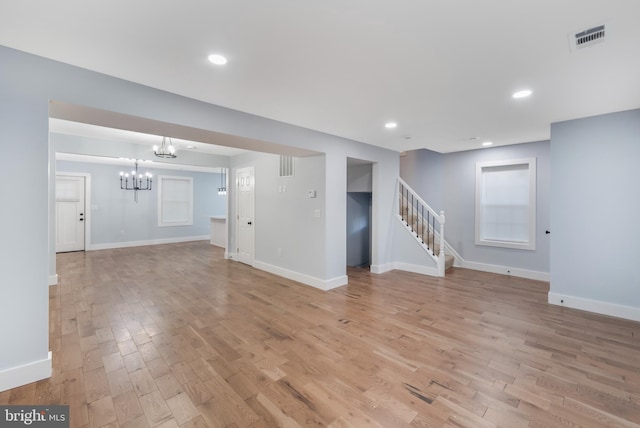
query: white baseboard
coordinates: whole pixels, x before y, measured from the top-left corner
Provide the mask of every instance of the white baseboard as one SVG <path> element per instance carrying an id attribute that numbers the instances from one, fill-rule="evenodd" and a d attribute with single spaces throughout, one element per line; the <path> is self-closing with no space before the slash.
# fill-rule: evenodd
<path id="1" fill-rule="evenodd" d="M 514 276 L 522 278 L 550 282 L 550 274 L 546 272 L 535 271 L 498 265 L 494 265 L 482 263 L 461 260 L 461 267 L 485 272 L 508 275 Z"/>
<path id="2" fill-rule="evenodd" d="M 420 265 L 411 264 L 402 262 L 394 262 L 393 264 L 395 269 L 409 272 L 416 273 L 429 276 L 439 276 L 437 267 L 431 267 Z"/>
<path id="3" fill-rule="evenodd" d="M 529 270 L 504 266 L 464 261 L 458 254 L 454 255 L 456 262 L 455 266 L 465 268 L 492 273 L 509 275 L 523 278 L 549 282 L 550 280 L 550 273 Z M 371 265 L 370 268 L 371 273 L 380 274 L 396 269 L 411 272 L 432 276 L 438 276 L 437 267 L 428 267 L 420 265 L 415 265 L 402 262 L 393 262 L 379 265 Z"/>
<path id="4" fill-rule="evenodd" d="M 370 268 L 370 272 L 376 274 L 381 274 L 387 272 L 388 272 L 394 269 L 394 263 L 385 263 L 387 264 L 377 265 L 371 265 Z"/>
<path id="5" fill-rule="evenodd" d="M 58 275 L 56 274 L 52 275 L 49 275 L 48 282 L 48 286 L 57 285 L 58 281 Z"/>
<path id="6" fill-rule="evenodd" d="M 101 244 L 94 244 L 89 246 L 85 251 L 90 251 L 110 249 L 144 246 L 165 244 L 186 242 L 206 240 L 210 241 L 210 235 L 202 235 L 200 236 L 181 237 L 173 238 L 168 238 L 139 241 L 131 241 L 111 243 Z"/>
<path id="7" fill-rule="evenodd" d="M 589 299 L 550 292 L 548 294 L 548 303 L 591 312 L 635 321 L 640 321 L 640 308 Z"/>
<path id="8" fill-rule="evenodd" d="M 343 275 L 341 276 L 326 280 L 322 280 L 321 287 L 317 287 L 326 291 L 346 285 L 348 285 L 348 277 L 347 275 Z"/>
<path id="9" fill-rule="evenodd" d="M 0 392 L 14 388 L 51 377 L 52 369 L 52 354 L 50 350 L 46 359 L 41 360 L 8 369 L 0 370 Z"/>
<path id="10" fill-rule="evenodd" d="M 399 270 L 431 276 L 439 276 L 438 273 L 437 267 L 429 267 L 421 265 L 418 265 L 401 262 L 392 262 L 387 264 L 379 265 L 370 265 L 370 272 L 376 274 L 380 274 L 394 270 Z"/>
<path id="11" fill-rule="evenodd" d="M 348 284 L 348 278 L 346 275 L 326 280 L 321 279 L 308 275 L 286 269 L 266 263 L 254 260 L 253 267 L 273 274 L 305 284 L 322 290 L 326 291 Z"/>

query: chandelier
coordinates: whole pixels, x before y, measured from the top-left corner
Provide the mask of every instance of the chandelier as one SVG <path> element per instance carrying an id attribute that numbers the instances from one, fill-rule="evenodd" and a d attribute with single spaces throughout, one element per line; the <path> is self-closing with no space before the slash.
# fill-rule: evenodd
<path id="1" fill-rule="evenodd" d="M 162 158 L 176 158 L 175 149 L 170 138 L 163 137 L 160 147 L 156 145 L 153 146 L 153 151 L 156 156 Z M 167 146 L 166 140 L 170 140 L 169 141 Z"/>
<path id="2" fill-rule="evenodd" d="M 137 204 L 138 200 L 138 191 L 145 190 L 152 190 L 152 174 L 148 173 L 143 174 L 138 172 L 138 160 L 135 160 L 134 165 L 135 165 L 135 169 L 131 171 L 131 174 L 120 171 L 120 185 L 122 190 L 134 190 L 134 200 Z"/>
<path id="3" fill-rule="evenodd" d="M 226 186 L 226 169 L 222 168 L 221 167 L 220 178 L 220 186 L 218 189 L 218 195 L 226 195 L 227 191 Z"/>

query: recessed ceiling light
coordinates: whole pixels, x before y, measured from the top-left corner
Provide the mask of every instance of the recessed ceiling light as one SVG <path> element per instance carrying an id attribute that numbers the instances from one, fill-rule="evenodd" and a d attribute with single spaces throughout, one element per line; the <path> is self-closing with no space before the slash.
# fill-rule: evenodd
<path id="1" fill-rule="evenodd" d="M 514 93 L 513 94 L 512 96 L 514 99 L 525 98 L 531 95 L 532 93 L 532 91 L 528 89 L 524 89 L 526 90 L 521 90 Z"/>
<path id="2" fill-rule="evenodd" d="M 397 127 L 397 123 L 395 122 L 389 122 L 385 124 L 385 127 L 388 129 L 392 129 Z"/>
<path id="3" fill-rule="evenodd" d="M 482 146 L 491 146 L 493 143 L 490 141 L 486 141 L 482 143 Z"/>
<path id="4" fill-rule="evenodd" d="M 218 54 L 211 54 L 213 55 L 209 55 L 208 60 L 212 63 L 216 65 L 223 65 L 227 63 L 227 59 L 223 56 Z"/>

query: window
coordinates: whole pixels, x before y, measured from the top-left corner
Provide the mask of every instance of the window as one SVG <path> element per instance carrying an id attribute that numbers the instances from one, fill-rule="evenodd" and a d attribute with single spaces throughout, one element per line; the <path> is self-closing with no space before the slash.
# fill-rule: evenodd
<path id="1" fill-rule="evenodd" d="M 175 226 L 185 226 L 193 224 L 193 180 L 189 177 L 159 176 L 158 197 L 158 226 L 162 227 Z"/>
<path id="2" fill-rule="evenodd" d="M 529 159 L 493 162 L 476 163 L 476 216 L 475 241 L 477 245 L 482 245 L 531 250 L 535 250 L 535 241 L 536 161 L 534 157 Z"/>

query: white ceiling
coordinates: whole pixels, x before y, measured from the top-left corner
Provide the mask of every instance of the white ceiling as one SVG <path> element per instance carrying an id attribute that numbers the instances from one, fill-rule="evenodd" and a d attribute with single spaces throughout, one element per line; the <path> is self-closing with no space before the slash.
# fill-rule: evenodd
<path id="1" fill-rule="evenodd" d="M 0 5 L 0 44 L 204 101 L 399 151 L 425 147 L 442 153 L 478 148 L 485 139 L 501 145 L 549 139 L 549 123 L 640 107 L 640 0 L 449 0 L 327 0 L 317 1 L 283 0 L 258 1 L 240 0 L 113 0 L 100 2 L 81 0 L 1 0 Z M 568 48 L 572 33 L 603 23 L 607 24 L 607 40 L 602 44 L 575 52 Z M 230 60 L 225 67 L 215 67 L 206 60 L 210 53 L 222 53 Z M 535 91 L 529 99 L 512 100 L 511 93 L 525 87 Z M 383 126 L 386 121 L 397 121 L 398 127 L 390 131 Z"/>

